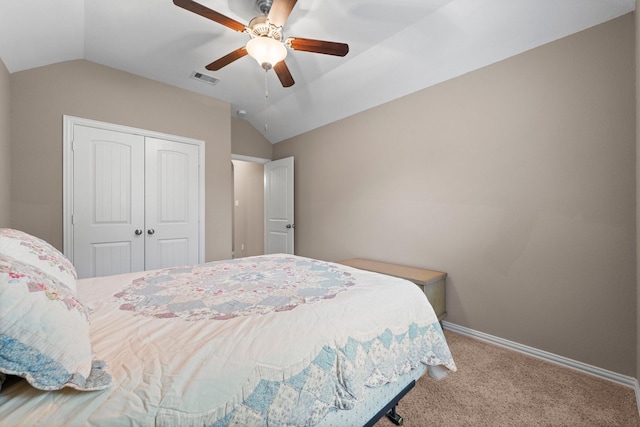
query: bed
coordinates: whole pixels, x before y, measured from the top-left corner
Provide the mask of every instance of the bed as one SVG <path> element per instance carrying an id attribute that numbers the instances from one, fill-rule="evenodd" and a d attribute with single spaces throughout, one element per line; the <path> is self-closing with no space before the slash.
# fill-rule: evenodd
<path id="1" fill-rule="evenodd" d="M 0 392 L 0 424 L 18 425 L 111 426 L 359 426 L 373 423 L 389 411 L 427 369 L 440 372 L 457 369 L 435 314 L 421 290 L 411 282 L 328 262 L 291 255 L 269 255 L 98 278 L 76 280 L 74 267 L 55 249 L 39 239 L 14 230 L 0 228 L 0 383 L 7 378 Z"/>

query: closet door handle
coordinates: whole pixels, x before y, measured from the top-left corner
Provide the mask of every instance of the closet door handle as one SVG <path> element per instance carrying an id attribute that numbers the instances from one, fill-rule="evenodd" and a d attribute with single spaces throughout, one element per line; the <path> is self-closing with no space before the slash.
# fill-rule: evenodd
<path id="1" fill-rule="evenodd" d="M 143 232 L 144 231 L 140 229 L 136 229 L 135 231 L 135 235 L 140 236 Z"/>
<path id="2" fill-rule="evenodd" d="M 152 235 L 156 232 L 155 231 L 154 229 L 150 229 L 146 232 L 150 235 Z"/>

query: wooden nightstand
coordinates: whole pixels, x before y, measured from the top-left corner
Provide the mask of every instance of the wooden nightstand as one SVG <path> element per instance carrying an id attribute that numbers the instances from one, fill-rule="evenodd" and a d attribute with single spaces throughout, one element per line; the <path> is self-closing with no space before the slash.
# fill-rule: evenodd
<path id="1" fill-rule="evenodd" d="M 446 306 L 445 304 L 446 292 L 445 286 L 447 273 L 437 271 L 394 264 L 364 259 L 354 258 L 338 262 L 341 264 L 364 270 L 376 272 L 402 278 L 411 281 L 420 287 L 424 292 L 432 306 L 440 321 L 446 316 Z"/>

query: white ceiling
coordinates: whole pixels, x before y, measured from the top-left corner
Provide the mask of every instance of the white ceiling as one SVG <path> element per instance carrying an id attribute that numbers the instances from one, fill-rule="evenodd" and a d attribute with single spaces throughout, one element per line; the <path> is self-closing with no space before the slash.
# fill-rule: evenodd
<path id="1" fill-rule="evenodd" d="M 296 83 L 292 88 L 282 88 L 272 70 L 266 76 L 269 98 L 265 104 L 265 73 L 251 57 L 244 57 L 214 73 L 203 68 L 209 63 L 245 44 L 249 37 L 175 6 L 171 0 L 4 0 L 0 5 L 0 56 L 11 73 L 68 60 L 85 59 L 229 102 L 234 116 L 239 109 L 247 112 L 245 118 L 269 140 L 274 143 L 362 111 L 633 11 L 636 0 L 299 0 L 285 26 L 283 35 L 349 43 L 350 53 L 344 58 L 290 50 L 286 61 Z M 202 4 L 244 24 L 259 13 L 255 0 L 199 0 Z M 214 87 L 189 78 L 193 70 L 222 79 Z"/>

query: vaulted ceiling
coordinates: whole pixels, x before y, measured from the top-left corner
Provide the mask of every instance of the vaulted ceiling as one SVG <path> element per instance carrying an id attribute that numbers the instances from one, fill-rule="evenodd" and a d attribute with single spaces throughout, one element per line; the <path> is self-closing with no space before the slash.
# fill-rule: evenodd
<path id="1" fill-rule="evenodd" d="M 206 65 L 245 44 L 250 37 L 175 6 L 171 0 L 22 0 L 2 2 L 0 6 L 0 56 L 11 73 L 68 60 L 84 59 L 230 102 L 233 114 L 244 110 L 244 118 L 274 143 L 433 85 L 617 17 L 634 10 L 634 0 L 298 0 L 284 28 L 284 37 L 294 36 L 348 43 L 351 48 L 347 56 L 341 57 L 289 50 L 286 62 L 295 81 L 294 87 L 283 88 L 273 71 L 266 72 L 248 55 L 215 72 L 206 71 Z M 260 13 L 256 0 L 198 0 L 202 4 L 244 24 Z M 220 79 L 214 86 L 190 77 L 194 71 Z"/>

